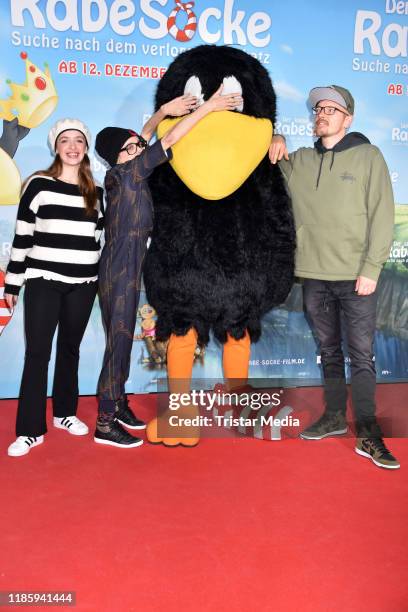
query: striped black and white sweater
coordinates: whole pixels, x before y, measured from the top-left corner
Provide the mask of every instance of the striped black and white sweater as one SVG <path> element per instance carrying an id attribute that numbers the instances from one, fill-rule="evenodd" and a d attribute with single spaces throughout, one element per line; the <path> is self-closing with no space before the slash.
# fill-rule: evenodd
<path id="1" fill-rule="evenodd" d="M 103 226 L 103 190 L 98 186 L 98 207 L 91 215 L 87 215 L 83 199 L 77 186 L 54 178 L 34 175 L 26 186 L 21 198 L 18 210 L 15 236 L 5 280 L 5 293 L 18 294 L 25 279 L 41 277 L 46 279 L 72 283 L 79 283 L 97 280 L 98 264 L 100 253 L 100 238 Z"/>

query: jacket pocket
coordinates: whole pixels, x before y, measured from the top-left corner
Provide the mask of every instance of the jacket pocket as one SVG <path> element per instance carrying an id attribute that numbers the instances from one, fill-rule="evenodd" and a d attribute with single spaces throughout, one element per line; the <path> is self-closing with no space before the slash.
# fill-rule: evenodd
<path id="1" fill-rule="evenodd" d="M 364 226 L 357 223 L 352 232 L 349 225 L 329 228 L 305 224 L 297 229 L 297 268 L 305 272 L 312 273 L 325 274 L 329 277 L 336 275 L 356 273 L 360 267 L 365 247 L 365 233 Z"/>

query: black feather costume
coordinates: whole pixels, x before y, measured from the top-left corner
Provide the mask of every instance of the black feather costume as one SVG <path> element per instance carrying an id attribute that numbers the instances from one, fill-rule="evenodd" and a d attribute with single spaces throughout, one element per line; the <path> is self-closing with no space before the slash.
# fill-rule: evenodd
<path id="1" fill-rule="evenodd" d="M 271 165 L 267 155 L 234 194 L 220 200 L 210 201 L 199 197 L 186 187 L 168 163 L 157 168 L 150 180 L 155 216 L 152 240 L 145 262 L 144 279 L 148 300 L 158 313 L 157 338 L 164 341 L 173 333 L 183 336 L 192 326 L 197 330 L 200 343 L 208 343 L 211 328 L 219 341 L 226 342 L 228 332 L 236 339 L 242 338 L 247 328 L 252 341 L 257 341 L 261 333 L 261 319 L 264 314 L 285 300 L 293 282 L 295 238 L 294 226 L 290 203 L 279 167 Z M 159 83 L 156 98 L 156 108 L 182 94 L 187 80 L 193 74 L 200 79 L 205 100 L 219 88 L 224 76 L 235 76 L 241 84 L 244 103 L 243 113 L 254 117 L 275 120 L 276 98 L 269 75 L 259 61 L 242 51 L 233 47 L 203 45 L 185 52 L 175 59 Z"/>

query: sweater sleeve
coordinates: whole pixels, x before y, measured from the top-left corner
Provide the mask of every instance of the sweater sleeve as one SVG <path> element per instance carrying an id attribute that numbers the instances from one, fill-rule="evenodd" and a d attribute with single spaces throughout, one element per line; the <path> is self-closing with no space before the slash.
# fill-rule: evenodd
<path id="1" fill-rule="evenodd" d="M 140 181 L 148 178 L 155 168 L 165 162 L 172 158 L 172 154 L 171 149 L 164 151 L 161 140 L 157 140 L 153 145 L 147 147 L 140 155 L 129 162 L 125 165 L 131 170 L 135 181 Z"/>
<path id="2" fill-rule="evenodd" d="M 112 240 L 114 236 L 118 235 L 119 229 L 121 191 L 122 165 L 117 165 L 108 171 L 105 176 L 104 188 L 105 194 L 104 220 L 105 242 Z"/>
<path id="3" fill-rule="evenodd" d="M 40 193 L 39 181 L 34 178 L 30 182 L 22 195 L 18 208 L 16 226 L 14 239 L 12 245 L 10 260 L 6 272 L 4 293 L 18 295 L 21 288 L 24 282 L 24 277 L 26 269 L 26 257 L 33 245 L 33 240 L 36 217 L 36 213 L 38 209 Z"/>
<path id="4" fill-rule="evenodd" d="M 366 201 L 368 220 L 368 246 L 367 253 L 360 271 L 360 275 L 377 281 L 383 264 L 387 261 L 393 238 L 395 208 L 391 181 L 386 163 L 380 151 L 376 148 L 374 156 L 371 164 L 366 191 Z"/>
<path id="5" fill-rule="evenodd" d="M 296 152 L 294 152 L 289 154 L 289 161 L 284 158 L 282 158 L 278 163 L 279 167 L 284 177 L 286 182 L 289 182 L 293 170 L 293 166 L 295 158 Z"/>

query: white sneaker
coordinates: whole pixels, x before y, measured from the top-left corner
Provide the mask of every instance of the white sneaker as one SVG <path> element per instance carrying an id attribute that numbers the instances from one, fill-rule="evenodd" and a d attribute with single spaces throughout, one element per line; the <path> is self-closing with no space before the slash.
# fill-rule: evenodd
<path id="1" fill-rule="evenodd" d="M 26 455 L 30 452 L 31 448 L 40 444 L 44 442 L 44 436 L 42 435 L 38 437 L 24 436 L 19 436 L 8 448 L 8 455 L 14 457 Z"/>
<path id="2" fill-rule="evenodd" d="M 54 427 L 67 430 L 71 434 L 75 435 L 80 436 L 88 434 L 89 430 L 87 425 L 80 420 L 75 416 L 71 416 L 67 417 L 62 417 L 64 418 L 54 417 L 53 422 Z"/>

